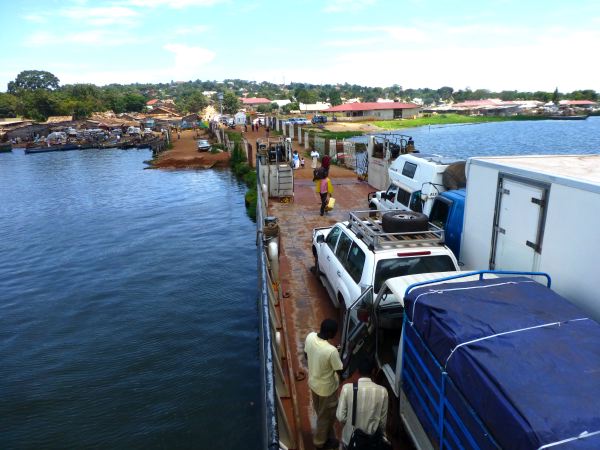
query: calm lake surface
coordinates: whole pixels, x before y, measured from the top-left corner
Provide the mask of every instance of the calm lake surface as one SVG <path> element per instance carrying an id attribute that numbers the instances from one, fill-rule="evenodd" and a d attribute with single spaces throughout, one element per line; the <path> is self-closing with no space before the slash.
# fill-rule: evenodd
<path id="1" fill-rule="evenodd" d="M 476 156 L 533 154 L 581 154 L 600 153 L 600 117 L 590 117 L 586 120 L 566 121 L 553 120 L 504 122 L 477 124 L 429 126 L 400 130 L 396 133 L 412 136 L 418 149 L 423 153 L 432 153 L 460 158 Z"/>
<path id="2" fill-rule="evenodd" d="M 151 156 L 147 150 L 96 150 L 26 155 L 20 150 L 0 156 L 0 448 L 176 448 L 245 449 L 260 448 L 260 390 L 257 334 L 255 225 L 246 216 L 243 196 L 245 189 L 228 171 L 171 171 L 143 170 L 143 161 Z M 458 157 L 478 155 L 541 153 L 600 153 L 600 117 L 580 121 L 508 122 L 461 126 L 426 127 L 401 131 L 414 137 L 418 150 Z"/>
<path id="3" fill-rule="evenodd" d="M 170 171 L 144 170 L 143 160 L 151 158 L 148 150 L 93 150 L 27 155 L 19 150 L 0 156 L 0 448 L 208 448 L 213 449 L 260 448 L 259 419 L 260 397 L 257 328 L 255 225 L 244 212 L 244 188 L 228 171 Z"/>

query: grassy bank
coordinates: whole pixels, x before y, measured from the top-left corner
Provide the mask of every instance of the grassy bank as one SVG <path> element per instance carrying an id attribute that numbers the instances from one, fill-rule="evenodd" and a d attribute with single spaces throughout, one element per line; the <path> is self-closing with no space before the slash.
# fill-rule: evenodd
<path id="1" fill-rule="evenodd" d="M 248 189 L 245 195 L 245 202 L 248 214 L 251 219 L 256 221 L 257 189 L 256 191 L 257 179 L 256 170 L 250 167 L 247 162 L 245 154 L 242 150 L 242 136 L 240 132 L 228 131 L 227 134 L 230 140 L 234 142 L 234 148 L 231 155 L 230 162 L 232 172 L 247 185 Z"/>
<path id="2" fill-rule="evenodd" d="M 425 117 L 421 117 L 414 119 L 393 120 L 385 121 L 375 121 L 370 123 L 376 126 L 385 129 L 395 129 L 410 128 L 422 126 L 433 125 L 460 124 L 472 124 L 492 122 L 499 122 L 525 120 L 545 120 L 544 116 L 537 116 L 521 115 L 504 117 L 486 116 L 469 116 L 457 114 L 438 114 Z"/>
<path id="3" fill-rule="evenodd" d="M 326 139 L 330 139 L 341 140 L 363 135 L 364 133 L 360 131 L 328 131 L 330 130 L 316 131 L 315 129 L 315 135 Z"/>

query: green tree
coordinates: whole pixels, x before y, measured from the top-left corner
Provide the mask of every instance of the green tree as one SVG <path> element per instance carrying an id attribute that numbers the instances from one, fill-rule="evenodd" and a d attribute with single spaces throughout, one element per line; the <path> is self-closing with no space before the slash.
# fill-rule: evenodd
<path id="1" fill-rule="evenodd" d="M 269 104 L 264 104 L 260 105 L 257 107 L 257 111 L 263 113 L 270 113 L 274 109 L 278 109 L 278 105 L 275 103 L 271 103 Z"/>
<path id="2" fill-rule="evenodd" d="M 299 106 L 298 102 L 294 102 L 287 104 L 282 107 L 282 111 L 286 114 L 289 114 L 291 110 L 292 111 L 296 111 L 299 110 Z"/>
<path id="3" fill-rule="evenodd" d="M 342 104 L 342 101 L 341 96 L 339 91 L 335 89 L 332 89 L 329 93 L 329 102 L 330 102 L 332 106 L 336 106 Z"/>
<path id="4" fill-rule="evenodd" d="M 442 100 L 447 101 L 451 99 L 454 91 L 455 90 L 451 87 L 447 86 L 443 86 L 437 90 L 437 92 L 439 96 Z"/>
<path id="5" fill-rule="evenodd" d="M 558 88 L 555 88 L 555 90 L 552 95 L 552 102 L 556 105 L 558 105 L 559 101 L 559 93 Z"/>
<path id="6" fill-rule="evenodd" d="M 516 90 L 512 91 L 504 91 L 500 92 L 499 98 L 504 101 L 511 101 L 516 100 L 522 97 L 519 94 Z"/>
<path id="7" fill-rule="evenodd" d="M 199 90 L 195 90 L 182 98 L 176 103 L 180 108 L 186 112 L 196 113 L 204 109 L 209 103 L 207 98 Z"/>
<path id="8" fill-rule="evenodd" d="M 0 93 L 0 118 L 15 117 L 17 109 L 17 97 L 11 94 L 5 93 Z"/>
<path id="9" fill-rule="evenodd" d="M 140 112 L 144 110 L 146 103 L 145 97 L 140 94 L 130 92 L 130 93 L 125 94 L 123 99 L 125 111 L 130 112 Z"/>
<path id="10" fill-rule="evenodd" d="M 294 94 L 296 101 L 300 103 L 309 104 L 316 103 L 319 98 L 318 93 L 314 90 L 309 90 L 303 87 L 299 87 L 301 88 L 296 89 Z"/>
<path id="11" fill-rule="evenodd" d="M 51 73 L 46 71 L 28 70 L 18 74 L 15 80 L 8 83 L 8 93 L 15 94 L 24 90 L 30 90 L 31 91 L 41 89 L 49 90 L 58 89 L 59 85 L 59 79 Z"/>
<path id="12" fill-rule="evenodd" d="M 545 103 L 549 102 L 552 100 L 553 94 L 549 92 L 541 91 L 537 91 L 532 94 L 532 98 L 530 99 L 541 101 Z"/>
<path id="13" fill-rule="evenodd" d="M 36 90 L 34 91 L 24 92 L 21 96 L 22 102 L 19 103 L 17 113 L 25 117 L 31 118 L 37 121 L 45 121 L 50 116 L 59 114 L 59 106 L 56 98 L 51 92 L 44 90 Z"/>
<path id="14" fill-rule="evenodd" d="M 235 114 L 239 110 L 241 106 L 241 102 L 235 93 L 231 91 L 226 91 L 223 96 L 223 111 L 227 114 Z"/>
<path id="15" fill-rule="evenodd" d="M 597 101 L 599 97 L 597 93 L 593 90 L 577 90 L 567 94 L 567 98 L 568 97 L 573 100 L 584 100 Z"/>

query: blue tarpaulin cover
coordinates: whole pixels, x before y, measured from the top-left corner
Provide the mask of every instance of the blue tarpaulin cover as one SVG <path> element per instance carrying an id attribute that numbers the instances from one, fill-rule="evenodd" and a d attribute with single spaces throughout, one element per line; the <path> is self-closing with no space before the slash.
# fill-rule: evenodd
<path id="1" fill-rule="evenodd" d="M 546 287 L 526 277 L 508 277 L 473 282 L 447 283 L 413 289 L 405 299 L 406 316 L 430 350 L 499 444 L 506 449 L 534 449 L 578 436 L 582 433 L 592 433 L 600 430 L 600 325 L 566 300 Z M 600 434 L 561 444 L 550 448 L 600 449 Z"/>

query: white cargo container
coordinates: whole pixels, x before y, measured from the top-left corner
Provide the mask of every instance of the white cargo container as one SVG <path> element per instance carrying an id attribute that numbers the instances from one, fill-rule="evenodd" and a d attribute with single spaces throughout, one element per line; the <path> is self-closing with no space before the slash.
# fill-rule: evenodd
<path id="1" fill-rule="evenodd" d="M 468 180 L 461 251 L 461 259 L 467 269 L 480 269 L 540 271 L 552 274 L 552 288 L 600 321 L 600 164 L 600 155 L 559 155 L 555 156 L 529 156 L 475 157 L 468 160 L 466 170 Z"/>

